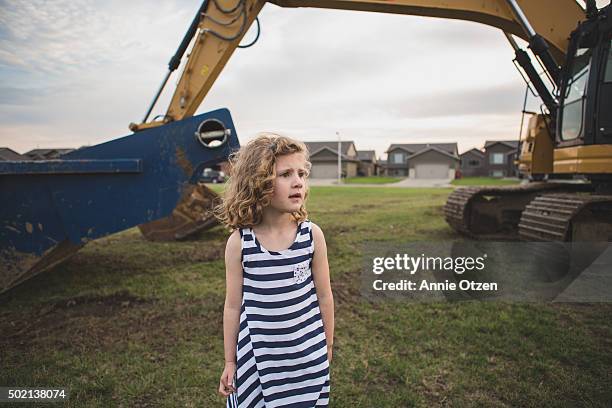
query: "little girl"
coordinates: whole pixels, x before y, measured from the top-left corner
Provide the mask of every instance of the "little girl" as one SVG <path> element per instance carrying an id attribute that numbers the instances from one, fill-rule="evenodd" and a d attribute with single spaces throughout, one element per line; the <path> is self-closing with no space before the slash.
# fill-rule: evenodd
<path id="1" fill-rule="evenodd" d="M 220 381 L 219 392 L 227 397 L 227 407 L 327 407 L 329 399 L 329 363 L 332 357 L 334 322 L 334 307 L 324 235 L 319 227 L 307 219 L 305 204 L 308 191 L 306 181 L 310 167 L 307 150 L 304 144 L 286 137 L 270 134 L 261 134 L 230 158 L 231 170 L 223 201 L 217 210 L 219 218 L 234 231 L 228 239 L 225 252 L 226 274 L 226 297 L 223 317 L 225 365 Z"/>

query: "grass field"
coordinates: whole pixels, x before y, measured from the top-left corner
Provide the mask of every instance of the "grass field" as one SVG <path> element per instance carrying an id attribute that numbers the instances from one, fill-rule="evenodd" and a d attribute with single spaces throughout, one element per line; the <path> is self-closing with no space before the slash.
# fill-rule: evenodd
<path id="1" fill-rule="evenodd" d="M 456 179 L 451 182 L 452 185 L 461 186 L 467 186 L 490 185 L 506 185 L 519 184 L 521 180 L 514 180 L 504 179 L 489 177 L 465 177 L 460 179 Z"/>
<path id="2" fill-rule="evenodd" d="M 346 184 L 385 184 L 398 182 L 402 179 L 397 177 L 377 176 L 372 176 L 370 177 L 353 177 L 344 179 L 343 182 Z"/>
<path id="3" fill-rule="evenodd" d="M 439 303 L 433 304 L 369 303 L 360 296 L 360 247 L 367 242 L 443 241 L 461 239 L 445 224 L 441 208 L 451 189 L 408 189 L 392 188 L 320 187 L 310 189 L 310 218 L 322 227 L 326 235 L 336 307 L 336 340 L 331 372 L 332 384 L 331 407 L 465 407 L 541 407 L 610 406 L 612 402 L 612 304 L 524 304 L 484 302 Z M 69 387 L 73 395 L 65 407 L 211 407 L 224 406 L 216 391 L 223 364 L 222 317 L 224 294 L 223 250 L 227 232 L 220 227 L 185 242 L 153 243 L 144 241 L 136 228 L 92 242 L 64 264 L 0 297 L 0 386 Z"/>

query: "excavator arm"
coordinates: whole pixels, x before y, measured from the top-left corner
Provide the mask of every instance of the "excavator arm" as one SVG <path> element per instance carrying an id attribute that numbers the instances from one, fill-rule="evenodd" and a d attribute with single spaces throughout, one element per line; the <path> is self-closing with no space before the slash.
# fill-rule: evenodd
<path id="1" fill-rule="evenodd" d="M 527 35 L 523 30 L 509 4 L 507 0 L 400 0 L 396 1 L 348 0 L 274 0 L 270 2 L 283 7 L 309 7 L 339 9 L 390 13 L 465 20 L 477 22 L 496 27 L 528 40 Z M 516 0 L 526 17 L 532 24 L 536 32 L 540 33 L 551 46 L 558 57 L 564 54 L 567 47 L 567 38 L 569 34 L 584 17 L 584 10 L 573 0 Z"/>
<path id="2" fill-rule="evenodd" d="M 550 50 L 552 65 L 559 65 L 563 61 L 569 34 L 585 16 L 583 9 L 573 0 L 297 0 L 271 0 L 270 2 L 282 7 L 309 7 L 352 10 L 446 18 L 472 21 L 496 27 L 507 33 L 511 33 L 528 41 L 532 40 L 532 35 L 536 33 L 544 39 Z M 146 122 L 147 116 L 141 124 L 131 124 L 130 128 L 135 131 L 164 124 L 170 121 L 177 121 L 192 116 L 200 105 L 236 48 L 266 2 L 259 0 L 205 0 L 194 21 L 197 25 L 193 46 L 185 67 L 176 87 L 166 114 L 160 121 Z M 524 24 L 525 19 L 532 25 L 527 29 Z"/>
<path id="3" fill-rule="evenodd" d="M 517 51 L 517 60 L 539 92 L 551 114 L 556 111 L 557 102 L 544 85 L 526 53 L 518 48 L 508 32 L 528 41 L 530 47 L 554 82 L 559 83 L 560 70 L 568 44 L 568 37 L 580 21 L 585 19 L 585 13 L 575 0 L 269 0 L 280 7 L 309 7 L 352 10 L 458 19 L 477 22 L 499 28 L 506 33 Z M 178 50 L 169 63 L 169 71 L 143 123 L 130 125 L 133 131 L 159 126 L 172 121 L 179 121 L 193 116 L 231 56 L 265 4 L 265 0 L 205 0 L 194 19 Z M 214 221 L 209 210 L 217 195 L 199 185 L 189 197 L 178 204 L 171 217 L 139 226 L 147 239 L 172 239 L 210 226 Z M 192 47 L 166 113 L 160 121 L 147 122 L 147 118 L 172 71 L 177 68 L 190 42 Z"/>

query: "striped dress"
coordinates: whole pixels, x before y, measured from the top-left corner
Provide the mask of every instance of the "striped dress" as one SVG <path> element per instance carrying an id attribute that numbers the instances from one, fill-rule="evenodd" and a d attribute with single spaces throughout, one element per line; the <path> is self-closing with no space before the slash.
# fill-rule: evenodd
<path id="1" fill-rule="evenodd" d="M 227 400 L 227 407 L 327 407 L 329 398 L 329 367 L 325 335 L 318 301 L 311 272 L 311 264 L 314 250 L 312 228 L 312 223 L 307 220 L 298 225 L 294 242 L 288 249 L 281 251 L 269 251 L 260 244 L 251 228 L 240 229 L 242 249 L 243 281 L 243 293 L 237 349 L 237 370 L 235 381 L 237 392 L 230 394 Z"/>

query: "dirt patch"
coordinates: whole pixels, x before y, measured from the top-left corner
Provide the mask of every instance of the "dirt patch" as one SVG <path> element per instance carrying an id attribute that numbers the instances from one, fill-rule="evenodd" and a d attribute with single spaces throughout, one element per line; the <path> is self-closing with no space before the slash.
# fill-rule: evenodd
<path id="1" fill-rule="evenodd" d="M 345 234 L 348 233 L 354 233 L 354 232 L 353 228 L 346 226 L 341 225 L 339 226 L 332 226 L 326 227 L 325 231 L 326 235 L 330 237 L 332 239 L 339 235 Z"/>
<path id="2" fill-rule="evenodd" d="M 359 278 L 360 270 L 355 270 L 341 275 L 339 279 L 332 280 L 331 284 L 335 302 L 339 305 L 345 305 L 354 306 L 356 302 L 358 302 L 360 297 Z"/>
<path id="3" fill-rule="evenodd" d="M 189 160 L 184 150 L 180 147 L 176 147 L 175 154 L 176 162 L 183 171 L 186 177 L 190 177 L 193 173 L 193 165 Z"/>
<path id="4" fill-rule="evenodd" d="M 83 325 L 84 321 L 96 318 L 112 319 L 121 314 L 122 310 L 147 305 L 155 301 L 154 299 L 144 299 L 133 295 L 127 291 L 122 291 L 106 296 L 91 296 L 87 295 L 74 297 L 57 301 L 45 303 L 26 312 L 6 313 L 3 317 L 0 328 L 4 335 L 0 340 L 0 344 L 5 342 L 9 345 L 18 345 L 25 346 L 39 338 L 52 336 L 57 333 L 61 337 L 65 337 L 68 342 L 74 340 L 69 336 L 62 336 L 66 332 L 70 332 L 78 326 Z"/>
<path id="5" fill-rule="evenodd" d="M 79 296 L 50 303 L 44 306 L 41 310 L 42 313 L 48 313 L 55 309 L 62 309 L 75 308 L 79 307 L 88 309 L 89 314 L 95 315 L 97 310 L 102 310 L 106 313 L 109 308 L 120 307 L 127 307 L 140 304 L 153 302 L 156 299 L 148 299 L 139 297 L 132 294 L 128 291 L 121 291 L 107 296 L 93 296 L 89 295 Z"/>
<path id="6" fill-rule="evenodd" d="M 407 199 L 391 199 L 389 200 L 385 200 L 384 203 L 385 206 L 388 206 L 396 204 L 405 204 L 410 201 Z M 380 203 L 379 205 L 376 207 L 380 207 Z"/>
<path id="7" fill-rule="evenodd" d="M 556 314 L 559 324 L 563 327 L 569 329 L 581 326 L 590 333 L 590 338 L 598 340 L 603 347 L 610 347 L 612 344 L 612 339 L 610 336 L 610 329 L 609 325 L 601 322 L 609 322 L 612 315 L 612 304 L 596 303 L 553 303 L 549 306 Z"/>
<path id="8" fill-rule="evenodd" d="M 0 323 L 0 330 L 3 334 L 0 339 L 0 349 L 26 352 L 37 349 L 78 350 L 83 353 L 123 349 L 129 344 L 138 344 L 155 352 L 149 358 L 153 361 L 162 361 L 168 350 L 180 340 L 186 340 L 205 334 L 201 331 L 215 327 L 221 328 L 222 310 L 222 300 L 215 302 L 206 302 L 202 300 L 182 300 L 175 302 L 165 303 L 153 298 L 147 299 L 136 296 L 125 290 L 106 296 L 80 296 L 49 303 L 25 312 L 17 311 L 3 314 Z"/>
<path id="9" fill-rule="evenodd" d="M 207 243 L 207 246 L 202 245 L 190 251 L 186 254 L 187 259 L 193 262 L 212 261 L 222 259 L 224 258 L 225 247 L 225 243 Z"/>
<path id="10" fill-rule="evenodd" d="M 224 258 L 225 242 L 207 242 L 196 245 L 175 246 L 164 251 L 159 251 L 154 256 L 156 261 L 152 262 L 152 255 L 146 256 L 143 248 L 143 256 L 135 256 L 134 253 L 109 253 L 100 248 L 94 248 L 86 253 L 77 253 L 66 265 L 81 269 L 88 270 L 102 266 L 107 271 L 121 271 L 123 275 L 129 273 L 130 275 L 155 273 L 156 267 L 175 266 L 181 264 L 188 264 L 196 262 L 203 262 L 219 260 Z"/>
<path id="11" fill-rule="evenodd" d="M 437 217 L 439 216 L 443 216 L 444 214 L 444 206 L 434 206 L 436 207 L 432 207 L 424 211 L 424 215 L 429 216 Z"/>
<path id="12" fill-rule="evenodd" d="M 449 374 L 447 370 L 443 370 L 435 375 L 426 377 L 421 380 L 421 387 L 425 396 L 428 400 L 430 406 L 449 406 L 448 395 L 452 387 L 447 379 Z"/>
<path id="13" fill-rule="evenodd" d="M 332 211 L 332 213 L 335 213 L 341 215 L 350 215 L 352 216 L 363 211 L 365 211 L 379 208 L 379 206 L 374 204 L 355 204 L 357 205 L 353 205 L 349 208 L 344 210 Z"/>

